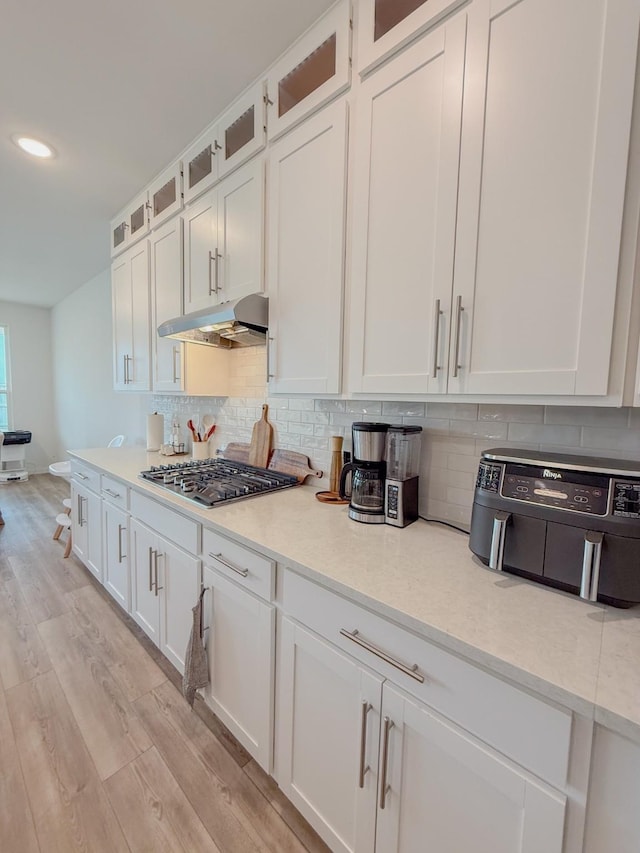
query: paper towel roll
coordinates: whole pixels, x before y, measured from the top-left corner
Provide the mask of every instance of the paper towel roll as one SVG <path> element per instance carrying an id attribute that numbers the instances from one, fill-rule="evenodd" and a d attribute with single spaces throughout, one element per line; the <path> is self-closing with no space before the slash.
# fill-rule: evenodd
<path id="1" fill-rule="evenodd" d="M 147 451 L 158 451 L 163 443 L 164 439 L 164 415 L 155 413 L 147 415 Z"/>

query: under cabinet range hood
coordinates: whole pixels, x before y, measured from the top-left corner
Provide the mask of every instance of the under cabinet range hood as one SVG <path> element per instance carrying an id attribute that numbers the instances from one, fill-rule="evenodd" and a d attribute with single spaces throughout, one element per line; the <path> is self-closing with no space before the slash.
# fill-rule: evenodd
<path id="1" fill-rule="evenodd" d="M 258 294 L 253 294 L 239 299 L 230 301 L 166 321 L 157 328 L 160 337 L 170 337 L 181 341 L 225 348 L 247 347 L 265 343 L 268 320 L 268 299 Z"/>

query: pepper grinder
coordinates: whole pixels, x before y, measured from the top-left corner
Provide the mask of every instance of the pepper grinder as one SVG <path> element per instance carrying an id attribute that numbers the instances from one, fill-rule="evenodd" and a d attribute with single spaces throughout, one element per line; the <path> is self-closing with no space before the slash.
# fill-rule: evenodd
<path id="1" fill-rule="evenodd" d="M 332 436 L 332 450 L 330 474 L 330 492 L 337 494 L 339 490 L 340 473 L 342 468 L 342 454 L 343 436 Z"/>

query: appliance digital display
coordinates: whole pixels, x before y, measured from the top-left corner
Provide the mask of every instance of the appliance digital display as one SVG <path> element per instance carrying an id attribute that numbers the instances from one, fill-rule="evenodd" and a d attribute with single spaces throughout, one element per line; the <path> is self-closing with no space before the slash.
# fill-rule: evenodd
<path id="1" fill-rule="evenodd" d="M 561 508 L 575 512 L 593 515 L 605 516 L 607 511 L 610 482 L 609 478 L 603 475 L 572 471 L 564 469 L 509 463 L 505 467 L 501 490 L 502 496 L 528 503 Z"/>

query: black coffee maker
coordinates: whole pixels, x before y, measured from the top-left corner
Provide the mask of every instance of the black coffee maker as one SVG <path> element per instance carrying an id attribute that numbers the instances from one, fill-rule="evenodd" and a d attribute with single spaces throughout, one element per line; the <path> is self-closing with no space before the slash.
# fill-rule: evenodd
<path id="1" fill-rule="evenodd" d="M 355 422 L 352 426 L 353 460 L 342 468 L 340 480 L 340 497 L 350 499 L 349 517 L 357 521 L 372 524 L 385 523 L 384 489 L 386 473 L 385 453 L 386 439 L 389 424 L 383 423 Z M 347 494 L 346 485 L 349 472 L 351 472 L 351 491 Z"/>

